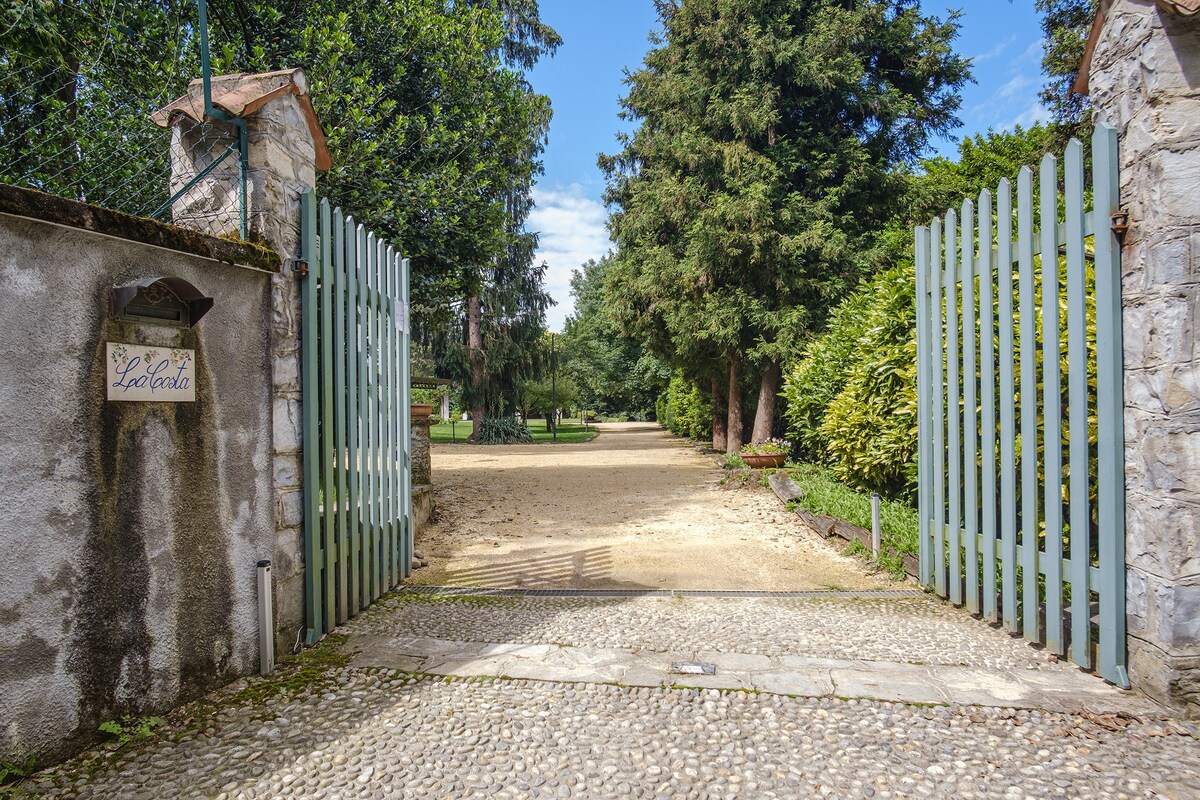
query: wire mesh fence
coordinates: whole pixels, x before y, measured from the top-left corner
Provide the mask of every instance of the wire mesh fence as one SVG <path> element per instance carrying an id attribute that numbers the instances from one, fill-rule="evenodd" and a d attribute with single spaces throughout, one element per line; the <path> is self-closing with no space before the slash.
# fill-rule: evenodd
<path id="1" fill-rule="evenodd" d="M 176 222 L 218 235 L 238 232 L 241 202 L 237 132 L 229 123 L 206 119 L 200 122 L 179 114 L 162 128 L 151 119 L 151 114 L 187 92 L 189 82 L 200 74 L 198 51 L 191 15 L 195 4 L 162 0 L 152 4 L 81 0 L 77 3 L 16 4 L 27 9 L 0 17 L 0 182 L 22 186 L 139 216 Z M 29 8 L 43 8 L 44 16 L 37 16 Z M 202 172 L 202 184 L 188 186 Z"/>

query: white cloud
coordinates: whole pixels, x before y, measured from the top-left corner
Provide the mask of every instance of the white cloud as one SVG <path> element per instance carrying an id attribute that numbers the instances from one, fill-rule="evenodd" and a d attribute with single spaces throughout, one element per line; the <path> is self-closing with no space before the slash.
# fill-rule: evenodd
<path id="1" fill-rule="evenodd" d="M 973 64 L 978 64 L 999 57 L 1015 40 L 1017 36 L 1013 35 L 1004 40 L 997 43 L 990 49 L 972 57 Z"/>
<path id="2" fill-rule="evenodd" d="M 1049 111 L 1045 108 L 1039 100 L 1035 100 L 1019 115 L 1003 127 L 1008 130 L 1020 124 L 1025 129 L 1037 123 L 1049 122 L 1050 118 Z"/>
<path id="3" fill-rule="evenodd" d="M 545 279 L 545 287 L 557 304 L 547 311 L 547 324 L 551 330 L 561 331 L 564 319 L 573 311 L 573 301 L 570 295 L 570 279 L 572 272 L 589 259 L 600 259 L 609 249 L 611 244 L 606 228 L 607 212 L 602 204 L 586 195 L 581 184 L 573 184 L 569 186 L 535 187 L 533 191 L 535 206 L 528 219 L 527 228 L 539 232 L 539 247 L 534 259 L 545 262 L 548 267 Z"/>

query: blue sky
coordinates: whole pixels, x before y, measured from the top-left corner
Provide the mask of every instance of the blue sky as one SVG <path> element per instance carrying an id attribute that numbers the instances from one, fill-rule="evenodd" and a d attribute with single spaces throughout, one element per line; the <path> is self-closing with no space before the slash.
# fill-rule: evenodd
<path id="1" fill-rule="evenodd" d="M 651 0 L 540 0 L 541 17 L 565 39 L 554 58 L 544 59 L 530 75 L 535 89 L 550 96 L 555 113 L 544 158 L 545 172 L 534 191 L 537 204 L 528 224 L 542 235 L 538 257 L 549 264 L 546 284 L 557 305 L 548 311 L 548 328 L 558 331 L 574 306 L 568 290 L 571 272 L 589 258 L 600 258 L 609 248 L 602 197 L 604 182 L 596 163 L 597 154 L 617 151 L 616 134 L 632 127 L 617 117 L 624 69 L 639 66 L 648 47 L 647 36 L 657 23 Z M 957 50 L 974 59 L 974 83 L 964 87 L 960 115 L 963 125 L 952 138 L 936 143 L 935 151 L 953 156 L 959 137 L 993 128 L 999 130 L 1040 121 L 1046 117 L 1036 97 L 1042 83 L 1040 64 L 1042 51 L 1039 21 L 1031 0 L 962 0 L 960 4 L 923 3 L 925 10 L 940 14 L 957 7 L 963 12 Z"/>

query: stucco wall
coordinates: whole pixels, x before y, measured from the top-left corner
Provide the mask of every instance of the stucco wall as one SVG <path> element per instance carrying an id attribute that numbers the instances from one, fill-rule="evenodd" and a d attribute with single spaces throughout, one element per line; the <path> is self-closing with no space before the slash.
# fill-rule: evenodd
<path id="1" fill-rule="evenodd" d="M 1123 332 L 1124 336 L 1127 536 L 1127 587 L 1130 677 L 1134 687 L 1200 713 L 1200 346 L 1196 343 L 1200 309 L 1200 17 L 1185 18 L 1160 8 L 1150 0 L 1115 0 L 1108 12 L 1088 76 L 1096 119 L 1115 127 L 1120 135 L 1121 201 L 1131 218 L 1123 249 Z"/>
<path id="2" fill-rule="evenodd" d="M 257 666 L 256 560 L 274 557 L 275 533 L 272 451 L 271 277 L 268 273 L 37 220 L 0 214 L 0 331 L 0 531 L 5 563 L 0 578 L 0 745 L 6 759 L 35 753 L 43 764 L 85 742 L 104 720 L 159 712 Z M 192 348 L 196 351 L 197 389 L 195 403 L 107 402 L 105 398 L 105 341 Z M 110 287 L 149 276 L 180 276 L 216 299 L 213 309 L 191 330 L 115 321 L 107 313 Z"/>

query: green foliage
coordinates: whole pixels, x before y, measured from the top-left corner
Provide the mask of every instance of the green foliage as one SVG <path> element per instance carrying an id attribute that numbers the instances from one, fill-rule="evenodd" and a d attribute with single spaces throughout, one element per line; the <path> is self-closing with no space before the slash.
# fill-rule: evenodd
<path id="1" fill-rule="evenodd" d="M 916 419 L 916 386 L 915 295 L 913 279 L 908 269 L 896 267 L 879 274 L 863 290 L 870 298 L 842 389 L 827 407 L 820 431 L 829 444 L 827 449 L 834 474 L 848 484 L 894 496 L 907 492 L 915 483 Z"/>
<path id="2" fill-rule="evenodd" d="M 684 378 L 682 371 L 677 371 L 671 378 L 666 391 L 659 397 L 656 409 L 658 422 L 675 434 L 701 441 L 712 438 L 712 408 L 710 399 L 691 381 Z"/>
<path id="3" fill-rule="evenodd" d="M 784 388 L 789 436 L 797 442 L 801 458 L 827 465 L 846 483 L 890 496 L 913 497 L 916 491 L 915 304 L 911 258 L 903 255 L 896 264 L 862 285 L 831 313 L 827 333 L 809 342 L 788 372 Z M 894 236 L 893 251 L 911 254 L 912 224 L 922 223 L 1004 178 L 1012 178 L 1024 164 L 1036 163 L 1050 143 L 1050 132 L 1042 126 L 969 137 L 961 143 L 958 161 L 937 157 L 923 161 L 923 173 L 909 177 L 909 190 L 883 237 Z"/>
<path id="4" fill-rule="evenodd" d="M 545 419 L 530 419 L 526 425 L 535 444 L 556 441 L 560 443 L 580 443 L 590 441 L 599 435 L 598 429 L 593 425 L 586 428 L 577 422 L 572 423 L 564 422 L 559 425 L 556 434 L 548 428 Z M 453 424 L 446 422 L 431 426 L 430 431 L 431 441 L 437 443 L 465 443 L 473 429 L 471 421 L 459 421 Z"/>
<path id="5" fill-rule="evenodd" d="M 741 449 L 742 454 L 774 455 L 781 454 L 790 454 L 793 449 L 793 445 L 790 441 L 782 439 L 773 438 L 756 444 L 752 443 L 745 444 Z"/>
<path id="6" fill-rule="evenodd" d="M 29 755 L 23 761 L 17 762 L 0 760 L 0 796 L 6 796 L 8 791 L 35 772 L 36 764 L 36 755 Z"/>
<path id="7" fill-rule="evenodd" d="M 859 339 L 865 334 L 870 295 L 867 291 L 860 290 L 853 293 L 835 308 L 829 318 L 828 333 L 810 341 L 801 352 L 800 356 L 785 378 L 783 392 L 787 402 L 785 416 L 788 421 L 788 435 L 796 444 L 799 456 L 807 460 L 823 461 L 828 458 L 828 440 L 822 430 L 826 408 L 841 391 L 845 385 Z"/>
<path id="8" fill-rule="evenodd" d="M 648 352 L 640 340 L 623 335 L 605 303 L 606 277 L 613 263 L 608 256 L 598 262 L 590 260 L 572 273 L 571 286 L 575 301 L 575 313 L 567 319 L 561 340 L 563 347 L 563 369 L 579 388 L 579 399 L 595 409 L 628 411 L 636 415 L 652 409 L 656 398 L 669 382 L 670 370 L 663 362 Z"/>
<path id="9" fill-rule="evenodd" d="M 820 327 L 828 308 L 852 288 L 871 263 L 868 254 L 904 183 L 893 168 L 919 156 L 931 135 L 950 130 L 959 101 L 957 90 L 968 75 L 968 63 L 950 50 L 958 24 L 923 14 L 914 4 L 877 0 L 685 0 L 658 4 L 662 26 L 642 67 L 629 75 L 624 114 L 641 123 L 617 155 L 600 158 L 607 177 L 612 230 L 618 246 L 607 295 L 613 315 L 626 333 L 644 338 L 651 352 L 696 381 L 725 375 L 731 360 L 760 366 L 781 361 L 798 338 Z"/>
<path id="10" fill-rule="evenodd" d="M 1063 126 L 1061 141 L 1087 127 L 1090 114 L 1087 98 L 1070 92 L 1071 86 L 1080 70 L 1086 41 L 1099 6 L 1098 0 L 1035 0 L 1035 7 L 1042 15 L 1042 29 L 1045 36 L 1045 48 L 1042 65 L 1047 81 L 1040 96 L 1056 122 Z"/>
<path id="11" fill-rule="evenodd" d="M 132 741 L 153 738 L 155 728 L 164 721 L 160 718 L 151 716 L 139 718 L 124 716 L 120 721 L 112 720 L 104 722 L 99 726 L 98 730 L 113 737 L 109 744 L 114 749 L 121 749 Z"/>
<path id="12" fill-rule="evenodd" d="M 745 469 L 746 467 L 745 461 L 742 458 L 740 453 L 726 453 L 722 458 L 723 465 L 725 469 Z"/>
<path id="13" fill-rule="evenodd" d="M 838 481 L 832 471 L 819 465 L 803 464 L 787 472 L 803 490 L 803 496 L 796 502 L 799 506 L 815 514 L 831 516 L 867 530 L 871 529 L 871 502 L 869 494 L 859 492 Z M 903 577 L 903 561 L 898 557 L 905 554 L 916 556 L 919 548 L 918 519 L 916 511 L 906 503 L 886 500 L 881 501 L 881 536 L 883 551 L 880 563 L 897 577 Z"/>
<path id="14" fill-rule="evenodd" d="M 489 416 L 479 424 L 477 440 L 479 444 L 503 444 L 532 443 L 534 440 L 528 428 L 524 423 L 514 417 Z"/>

